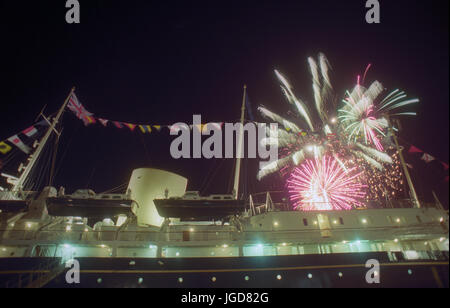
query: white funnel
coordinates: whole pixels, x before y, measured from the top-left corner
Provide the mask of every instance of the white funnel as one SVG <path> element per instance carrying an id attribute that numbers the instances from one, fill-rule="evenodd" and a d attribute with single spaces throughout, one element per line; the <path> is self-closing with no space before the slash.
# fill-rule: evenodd
<path id="1" fill-rule="evenodd" d="M 156 169 L 143 168 L 134 170 L 131 177 L 128 188 L 131 192 L 131 198 L 137 202 L 139 207 L 136 213 L 138 221 L 138 224 L 150 225 L 160 227 L 164 219 L 159 216 L 155 205 L 153 201 L 155 199 L 162 199 L 166 197 L 166 189 L 169 197 L 180 197 L 184 195 L 187 187 L 187 179 L 174 173 Z"/>

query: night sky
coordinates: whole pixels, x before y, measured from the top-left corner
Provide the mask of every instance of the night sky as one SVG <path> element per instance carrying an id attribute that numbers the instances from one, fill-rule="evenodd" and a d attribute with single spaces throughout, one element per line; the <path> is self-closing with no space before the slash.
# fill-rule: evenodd
<path id="1" fill-rule="evenodd" d="M 247 84 L 254 115 L 258 105 L 263 105 L 276 112 L 288 116 L 290 108 L 283 97 L 273 71 L 277 68 L 289 78 L 298 96 L 312 104 L 313 98 L 307 58 L 324 51 L 331 63 L 334 86 L 340 96 L 354 84 L 357 76 L 371 63 L 372 67 L 367 77 L 369 81 L 379 80 L 387 89 L 404 89 L 411 98 L 418 97 L 422 102 L 411 109 L 419 114 L 416 118 L 403 118 L 401 138 L 447 163 L 449 155 L 449 64 L 448 1 L 381 0 L 381 24 L 366 24 L 365 19 L 366 9 L 364 0 L 326 1 L 180 1 L 119 1 L 81 0 L 81 24 L 65 23 L 65 1 L 6 1 L 0 0 L 0 37 L 1 41 L 0 76 L 0 139 L 3 140 L 31 125 L 45 104 L 47 114 L 54 113 L 63 102 L 72 86 L 76 86 L 77 96 L 87 109 L 99 117 L 133 123 L 155 124 L 191 123 L 193 114 L 201 114 L 205 122 L 237 122 L 239 118 L 243 84 Z M 229 160 L 175 160 L 170 157 L 169 147 L 173 137 L 166 131 L 143 136 L 139 131 L 132 132 L 99 125 L 87 127 L 67 111 L 63 120 L 64 132 L 59 146 L 55 186 L 64 185 L 68 192 L 88 186 L 100 192 L 127 182 L 134 168 L 151 167 L 169 170 L 189 178 L 189 189 L 210 193 L 224 193 L 229 186 L 233 162 Z M 414 165 L 413 174 L 420 195 L 428 199 L 433 188 L 448 205 L 448 184 L 444 180 L 448 175 L 437 162 L 426 164 L 415 156 L 407 156 L 407 161 Z M 256 180 L 256 161 L 250 161 L 246 175 L 250 191 L 283 188 L 280 179 L 275 176 L 261 183 Z"/>

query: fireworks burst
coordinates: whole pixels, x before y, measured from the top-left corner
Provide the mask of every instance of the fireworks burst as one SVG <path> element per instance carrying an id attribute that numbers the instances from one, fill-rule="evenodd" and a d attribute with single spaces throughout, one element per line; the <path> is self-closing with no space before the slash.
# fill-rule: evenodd
<path id="1" fill-rule="evenodd" d="M 270 136 L 261 141 L 263 145 L 278 144 L 280 160 L 262 166 L 258 173 L 258 180 L 278 171 L 285 177 L 289 177 L 292 200 L 297 208 L 306 210 L 341 209 L 361 206 L 360 200 L 363 195 L 361 188 L 367 186 L 364 195 L 367 201 L 395 197 L 402 189 L 402 175 L 397 156 L 388 132 L 390 116 L 416 114 L 411 112 L 391 113 L 399 108 L 418 102 L 418 99 L 407 99 L 404 92 L 396 90 L 387 95 L 384 99 L 379 99 L 385 90 L 380 82 L 376 81 L 366 88 L 360 84 L 360 76 L 352 92 L 348 91 L 342 107 L 338 109 L 336 97 L 329 76 L 329 63 L 324 54 L 319 54 L 318 61 L 312 58 L 307 58 L 311 73 L 314 100 L 313 109 L 309 109 L 306 103 L 296 96 L 290 83 L 279 71 L 275 72 L 287 101 L 295 108 L 299 120 L 293 122 L 263 107 L 258 108 L 263 116 L 282 125 L 277 131 L 270 130 Z M 349 187 L 335 187 L 330 183 L 329 191 L 336 191 L 336 198 L 334 193 L 319 193 L 318 188 L 326 185 L 319 180 L 325 180 L 330 174 L 342 180 L 340 184 L 347 183 Z M 362 80 L 364 84 L 369 65 Z M 352 189 L 356 191 L 355 195 L 350 194 Z M 306 179 L 299 179 L 300 175 Z M 302 193 L 295 193 L 295 189 Z"/>
<path id="2" fill-rule="evenodd" d="M 366 195 L 365 188 L 368 186 L 361 184 L 359 178 L 363 172 L 357 172 L 356 168 L 344 169 L 334 157 L 324 156 L 321 159 L 307 160 L 299 167 L 295 168 L 287 182 L 291 201 L 293 202 L 295 209 L 299 210 L 308 211 L 317 210 L 321 211 L 326 210 L 347 210 L 358 207 L 364 207 L 362 202 Z"/>
<path id="3" fill-rule="evenodd" d="M 295 107 L 302 121 L 296 124 L 274 113 L 263 107 L 258 108 L 262 115 L 282 125 L 285 129 L 278 130 L 278 138 L 281 157 L 278 161 L 266 165 L 258 172 L 258 180 L 280 170 L 293 169 L 288 167 L 297 166 L 307 159 L 321 158 L 326 153 L 330 154 L 342 165 L 337 153 L 347 152 L 342 157 L 357 156 L 363 159 L 374 168 L 382 169 L 382 163 L 392 163 L 391 159 L 380 150 L 365 146 L 351 138 L 345 138 L 339 123 L 336 118 L 337 106 L 329 76 L 329 63 L 324 54 L 319 54 L 317 63 L 313 58 L 308 58 L 312 79 L 316 115 L 315 119 L 304 102 L 295 95 L 292 87 L 284 76 L 276 70 L 275 73 L 281 84 L 281 88 L 289 103 Z M 378 96 L 372 87 L 366 91 L 369 98 Z M 270 140 L 262 140 L 267 144 Z M 274 139 L 271 135 L 268 139 Z"/>
<path id="4" fill-rule="evenodd" d="M 347 90 L 347 96 L 343 101 L 344 107 L 339 110 L 339 118 L 349 141 L 357 142 L 362 138 L 367 146 L 372 144 L 380 151 L 385 151 L 379 136 L 386 137 L 385 132 L 389 125 L 386 116 L 391 115 L 415 115 L 415 113 L 407 112 L 391 114 L 391 111 L 401 107 L 419 102 L 418 98 L 405 100 L 406 96 L 404 92 L 397 90 L 393 91 L 382 100 L 380 104 L 375 103 L 377 98 L 384 90 L 382 84 L 375 80 L 368 89 L 358 84 L 351 93 Z"/>

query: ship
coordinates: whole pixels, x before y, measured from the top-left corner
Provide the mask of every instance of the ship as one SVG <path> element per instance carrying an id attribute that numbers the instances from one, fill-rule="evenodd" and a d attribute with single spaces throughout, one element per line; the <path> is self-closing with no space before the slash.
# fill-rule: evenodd
<path id="1" fill-rule="evenodd" d="M 86 188 L 67 195 L 64 190 L 48 186 L 39 191 L 30 192 L 25 190 L 24 183 L 37 163 L 50 135 L 58 133 L 56 127 L 67 104 L 66 100 L 28 160 L 28 165 L 22 168 L 20 177 L 7 177 L 12 189 L 0 191 L 0 286 L 4 288 L 120 288 L 124 287 L 145 288 L 283 288 L 410 287 L 447 288 L 449 273 L 449 215 L 437 198 L 435 203 L 426 203 L 418 199 L 405 167 L 405 172 L 411 191 L 411 199 L 384 201 L 377 201 L 378 205 L 345 211 L 293 211 L 283 192 L 269 191 L 245 196 L 239 195 L 240 159 L 236 160 L 233 190 L 231 194 L 203 196 L 194 191 L 186 191 L 188 179 L 172 172 L 155 168 L 144 168 L 133 170 L 126 191 L 118 194 L 98 194 Z M 71 276 L 75 260 L 78 265 L 79 277 Z M 243 99 L 240 122 L 244 121 L 245 103 Z"/>

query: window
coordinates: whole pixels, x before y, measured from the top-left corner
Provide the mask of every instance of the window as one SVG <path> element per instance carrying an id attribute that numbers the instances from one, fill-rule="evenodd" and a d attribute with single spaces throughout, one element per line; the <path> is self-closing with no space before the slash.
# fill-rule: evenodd
<path id="1" fill-rule="evenodd" d="M 342 217 L 340 217 L 339 220 L 340 224 L 343 225 L 344 225 L 344 221 Z"/>
<path id="2" fill-rule="evenodd" d="M 308 220 L 307 219 L 303 219 L 303 222 L 304 226 L 308 226 Z"/>
<path id="3" fill-rule="evenodd" d="M 190 241 L 190 231 L 183 231 L 183 241 Z"/>

